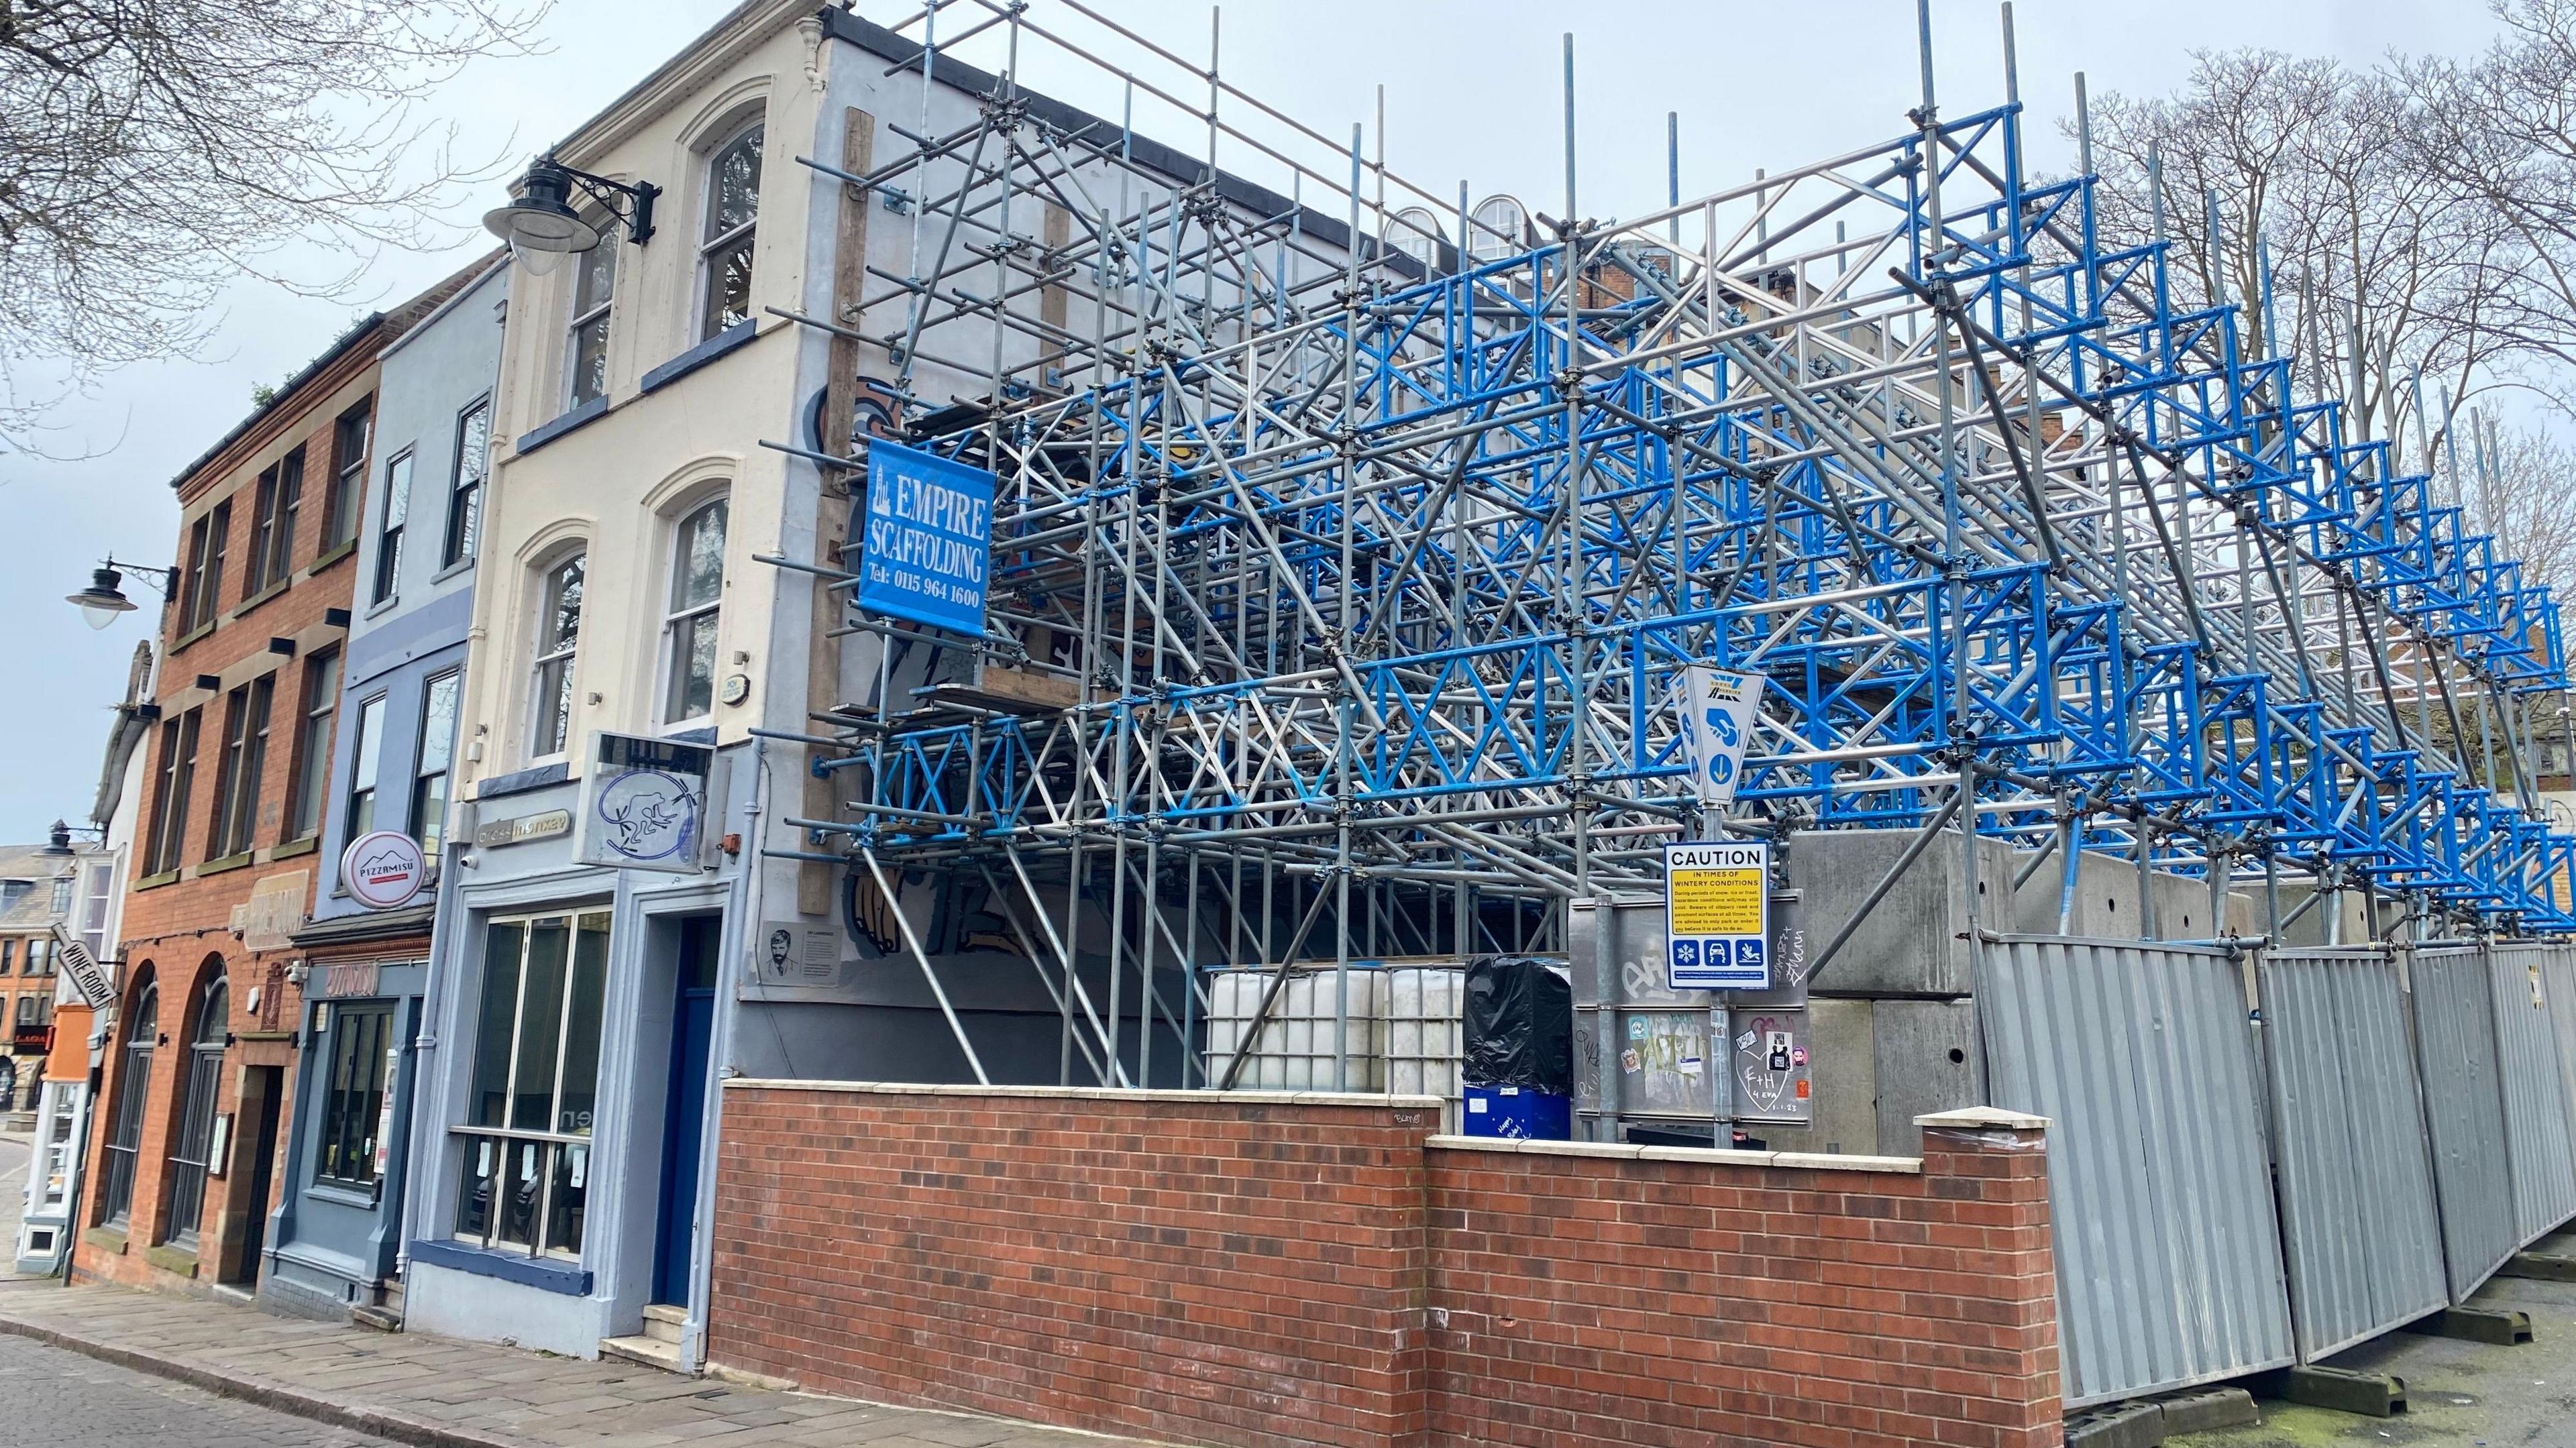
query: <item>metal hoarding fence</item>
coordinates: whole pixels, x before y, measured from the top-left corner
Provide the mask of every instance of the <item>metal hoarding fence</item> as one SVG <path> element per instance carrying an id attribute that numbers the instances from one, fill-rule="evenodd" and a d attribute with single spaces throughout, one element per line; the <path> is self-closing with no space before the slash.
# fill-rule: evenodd
<path id="1" fill-rule="evenodd" d="M 2417 947 L 2409 964 L 2410 997 L 2452 1301 L 2463 1302 L 2520 1246 L 2499 1067 L 2491 973 L 2484 955 L 2474 944 Z"/>
<path id="2" fill-rule="evenodd" d="M 2488 946 L 2509 1159 L 2513 1181 L 2518 1246 L 2533 1242 L 2576 1215 L 2576 1154 L 2571 1154 L 2569 1103 L 2553 1016 L 2576 1005 L 2553 997 L 2545 982 L 2544 965 L 2552 945 L 2518 942 L 2495 942 Z"/>
<path id="3" fill-rule="evenodd" d="M 2050 1187 L 2066 1405 L 2077 1407 L 2289 1365 L 2296 1355 L 2266 1153 L 2254 1046 L 2241 968 L 2222 952 L 2149 943 L 2026 936 L 1992 937 L 1979 962 L 1978 997 L 1993 1104 L 2050 1117 Z"/>
<path id="4" fill-rule="evenodd" d="M 2572 1119 L 2576 1119 L 2576 944 L 2555 942 L 2548 946 L 2542 963 L 2543 981 L 2551 1006 L 2551 1023 L 2556 1036 L 2562 1083 Z"/>
<path id="5" fill-rule="evenodd" d="M 2257 965 L 2274 1154 L 2293 1325 L 2301 1361 L 2309 1363 L 2445 1306 L 2450 1301 L 2422 1102 L 2409 1047 L 2405 995 L 2394 960 L 2379 948 L 2270 951 Z"/>

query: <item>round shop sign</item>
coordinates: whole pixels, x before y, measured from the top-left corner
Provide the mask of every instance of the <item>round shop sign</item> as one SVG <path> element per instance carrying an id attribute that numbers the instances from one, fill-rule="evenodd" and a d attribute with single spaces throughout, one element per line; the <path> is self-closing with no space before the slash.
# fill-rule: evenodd
<path id="1" fill-rule="evenodd" d="M 401 907 L 417 897 L 426 884 L 427 866 L 420 844 L 404 833 L 393 831 L 377 831 L 360 837 L 348 846 L 341 861 L 341 879 L 351 896 L 369 909 L 388 910 Z"/>

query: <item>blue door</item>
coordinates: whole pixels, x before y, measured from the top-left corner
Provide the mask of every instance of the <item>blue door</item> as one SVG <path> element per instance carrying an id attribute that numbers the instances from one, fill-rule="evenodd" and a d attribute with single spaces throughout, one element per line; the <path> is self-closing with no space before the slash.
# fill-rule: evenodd
<path id="1" fill-rule="evenodd" d="M 672 1044 L 654 1271 L 653 1301 L 686 1306 L 689 1292 L 694 1210 L 702 1147 L 701 1137 L 708 1080 L 721 919 L 714 916 L 689 917 L 679 922 L 678 987 Z"/>

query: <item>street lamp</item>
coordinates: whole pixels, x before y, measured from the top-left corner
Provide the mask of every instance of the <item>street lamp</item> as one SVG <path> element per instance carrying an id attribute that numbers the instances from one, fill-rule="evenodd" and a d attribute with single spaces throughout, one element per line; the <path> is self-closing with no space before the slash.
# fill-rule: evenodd
<path id="1" fill-rule="evenodd" d="M 628 185 L 563 165 L 548 155 L 535 160 L 514 189 L 510 204 L 486 213 L 484 226 L 507 243 L 517 260 L 538 276 L 551 272 L 565 255 L 587 252 L 602 241 L 601 230 L 582 218 L 568 199 L 577 190 L 625 223 L 631 241 L 642 246 L 653 234 L 652 207 L 661 189 L 647 182 Z"/>
<path id="2" fill-rule="evenodd" d="M 104 630 L 121 614 L 134 611 L 137 606 L 122 591 L 120 569 L 135 569 L 156 579 L 165 598 L 169 597 L 175 585 L 174 569 L 122 564 L 111 558 L 94 570 L 89 587 L 66 597 L 66 601 L 79 607 L 85 619 L 94 630 Z"/>

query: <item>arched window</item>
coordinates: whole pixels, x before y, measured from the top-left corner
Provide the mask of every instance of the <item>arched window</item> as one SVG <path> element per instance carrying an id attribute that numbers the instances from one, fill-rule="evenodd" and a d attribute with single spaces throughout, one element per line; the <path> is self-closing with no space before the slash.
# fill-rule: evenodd
<path id="1" fill-rule="evenodd" d="M 574 667 L 582 616 L 586 555 L 577 552 L 550 567 L 543 576 L 532 664 L 530 756 L 541 757 L 563 752 L 567 747 L 573 702 Z"/>
<path id="2" fill-rule="evenodd" d="M 157 1039 L 157 987 L 146 965 L 127 1014 L 114 1115 L 106 1144 L 97 1220 L 104 1225 L 122 1227 L 130 1218 L 138 1148 L 150 1085 L 153 1054 Z"/>
<path id="3" fill-rule="evenodd" d="M 665 700 L 662 717 L 667 725 L 707 718 L 712 708 L 728 511 L 727 499 L 720 496 L 688 512 L 675 526 L 671 575 L 664 629 Z"/>
<path id="4" fill-rule="evenodd" d="M 706 205 L 700 263 L 702 304 L 701 341 L 750 319 L 755 238 L 765 125 L 756 120 L 711 150 L 706 181 Z"/>
<path id="5" fill-rule="evenodd" d="M 176 1117 L 179 1135 L 169 1163 L 169 1205 L 164 1236 L 173 1245 L 189 1251 L 196 1248 L 206 1178 L 213 1153 L 216 1104 L 228 1034 L 228 988 L 219 964 L 200 987 L 191 1017 L 192 1025 Z"/>
<path id="6" fill-rule="evenodd" d="M 1385 237 L 1389 246 L 1422 264 L 1426 276 L 1433 267 L 1440 239 L 1440 224 L 1435 214 L 1427 208 L 1414 206 L 1398 210 L 1387 223 Z"/>
<path id="7" fill-rule="evenodd" d="M 1472 262 L 1482 264 L 1516 254 L 1526 249 L 1528 225 L 1528 211 L 1515 197 L 1497 193 L 1474 207 L 1469 227 L 1469 255 Z"/>

